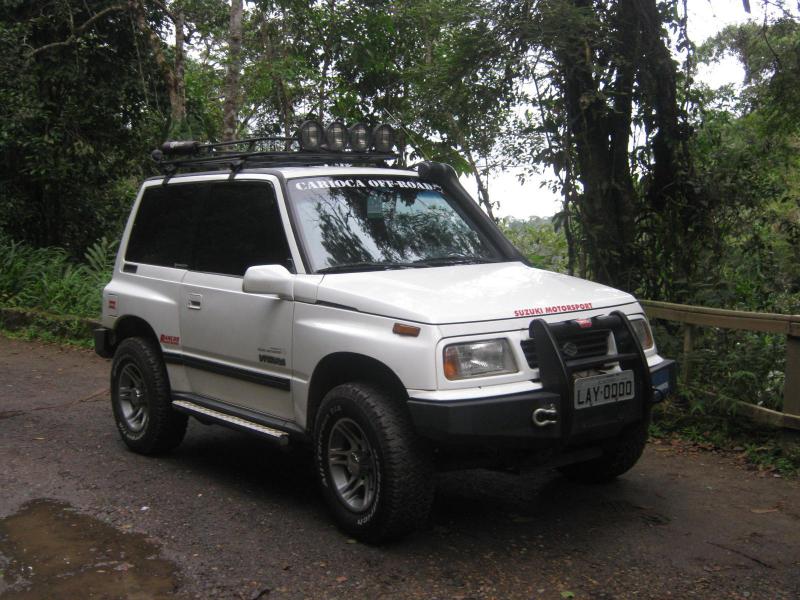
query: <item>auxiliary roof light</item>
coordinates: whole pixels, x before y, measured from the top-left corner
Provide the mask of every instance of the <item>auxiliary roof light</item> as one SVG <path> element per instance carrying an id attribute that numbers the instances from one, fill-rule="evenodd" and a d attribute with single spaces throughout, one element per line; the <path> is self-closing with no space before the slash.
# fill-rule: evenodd
<path id="1" fill-rule="evenodd" d="M 353 151 L 360 152 L 365 152 L 369 150 L 371 140 L 370 139 L 370 134 L 368 126 L 364 123 L 356 123 L 350 127 L 349 131 L 350 141 L 350 145 Z"/>
<path id="2" fill-rule="evenodd" d="M 311 120 L 307 120 L 301 124 L 299 131 L 299 141 L 301 149 L 313 151 L 318 150 L 322 144 L 324 134 L 322 126 L 318 122 Z"/>
<path id="3" fill-rule="evenodd" d="M 392 127 L 387 124 L 379 124 L 373 129 L 372 136 L 373 147 L 376 151 L 383 152 L 391 152 L 394 145 L 394 135 Z"/>
<path id="4" fill-rule="evenodd" d="M 343 123 L 335 121 L 326 128 L 325 135 L 328 149 L 334 151 L 338 152 L 343 150 L 347 144 L 348 140 L 348 134 L 347 129 Z"/>

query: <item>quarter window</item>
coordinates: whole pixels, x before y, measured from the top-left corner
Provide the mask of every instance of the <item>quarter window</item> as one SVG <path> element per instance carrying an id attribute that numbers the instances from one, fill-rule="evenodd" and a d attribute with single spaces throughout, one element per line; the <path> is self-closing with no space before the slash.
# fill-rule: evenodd
<path id="1" fill-rule="evenodd" d="M 176 268 L 188 268 L 191 260 L 191 252 L 194 227 L 204 197 L 204 187 L 194 184 L 176 184 L 167 186 L 154 186 L 146 188 L 137 212 L 126 251 L 126 261 Z"/>

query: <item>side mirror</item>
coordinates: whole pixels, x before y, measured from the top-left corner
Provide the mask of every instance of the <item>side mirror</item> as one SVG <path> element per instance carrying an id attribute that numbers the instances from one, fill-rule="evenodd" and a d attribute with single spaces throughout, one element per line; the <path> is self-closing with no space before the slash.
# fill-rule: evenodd
<path id="1" fill-rule="evenodd" d="M 294 300 L 294 282 L 295 278 L 286 268 L 281 265 L 262 265 L 249 267 L 244 275 L 242 287 L 244 293 L 265 294 L 273 294 L 284 300 Z"/>

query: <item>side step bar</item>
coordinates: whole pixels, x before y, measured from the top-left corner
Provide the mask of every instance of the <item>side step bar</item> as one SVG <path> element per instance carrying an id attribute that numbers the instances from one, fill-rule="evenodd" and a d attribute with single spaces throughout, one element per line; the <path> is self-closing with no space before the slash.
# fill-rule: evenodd
<path id="1" fill-rule="evenodd" d="M 210 419 L 220 424 L 247 432 L 257 434 L 267 438 L 277 443 L 281 446 L 288 446 L 289 438 L 289 433 L 263 425 L 235 416 L 194 403 L 190 401 L 181 399 L 172 401 L 172 405 L 175 409 L 190 415 L 196 415 L 206 419 Z"/>

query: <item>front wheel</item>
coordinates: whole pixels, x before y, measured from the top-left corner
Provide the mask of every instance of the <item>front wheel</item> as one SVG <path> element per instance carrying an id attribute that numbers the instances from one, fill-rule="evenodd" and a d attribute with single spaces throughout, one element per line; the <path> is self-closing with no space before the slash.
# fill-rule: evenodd
<path id="1" fill-rule="evenodd" d="M 400 537 L 416 529 L 427 520 L 433 497 L 433 470 L 431 460 L 424 443 L 416 434 L 404 406 L 396 399 L 371 384 L 354 383 L 337 386 L 325 396 L 317 414 L 314 433 L 315 463 L 323 494 L 339 526 L 347 533 L 361 540 L 374 543 Z"/>
<path id="2" fill-rule="evenodd" d="M 187 416 L 172 410 L 170 389 L 166 370 L 158 348 L 149 340 L 133 336 L 122 341 L 116 350 L 111 368 L 111 393 L 112 407 L 118 431 L 125 444 L 133 451 L 143 454 L 155 454 L 171 450 L 181 442 L 185 434 L 187 423 Z"/>
<path id="3" fill-rule="evenodd" d="M 608 482 L 628 471 L 637 463 L 643 452 L 648 438 L 650 420 L 649 416 L 629 426 L 617 437 L 606 444 L 603 449 L 603 454 L 598 458 L 583 462 L 564 466 L 558 469 L 568 478 L 583 483 L 603 483 Z"/>

